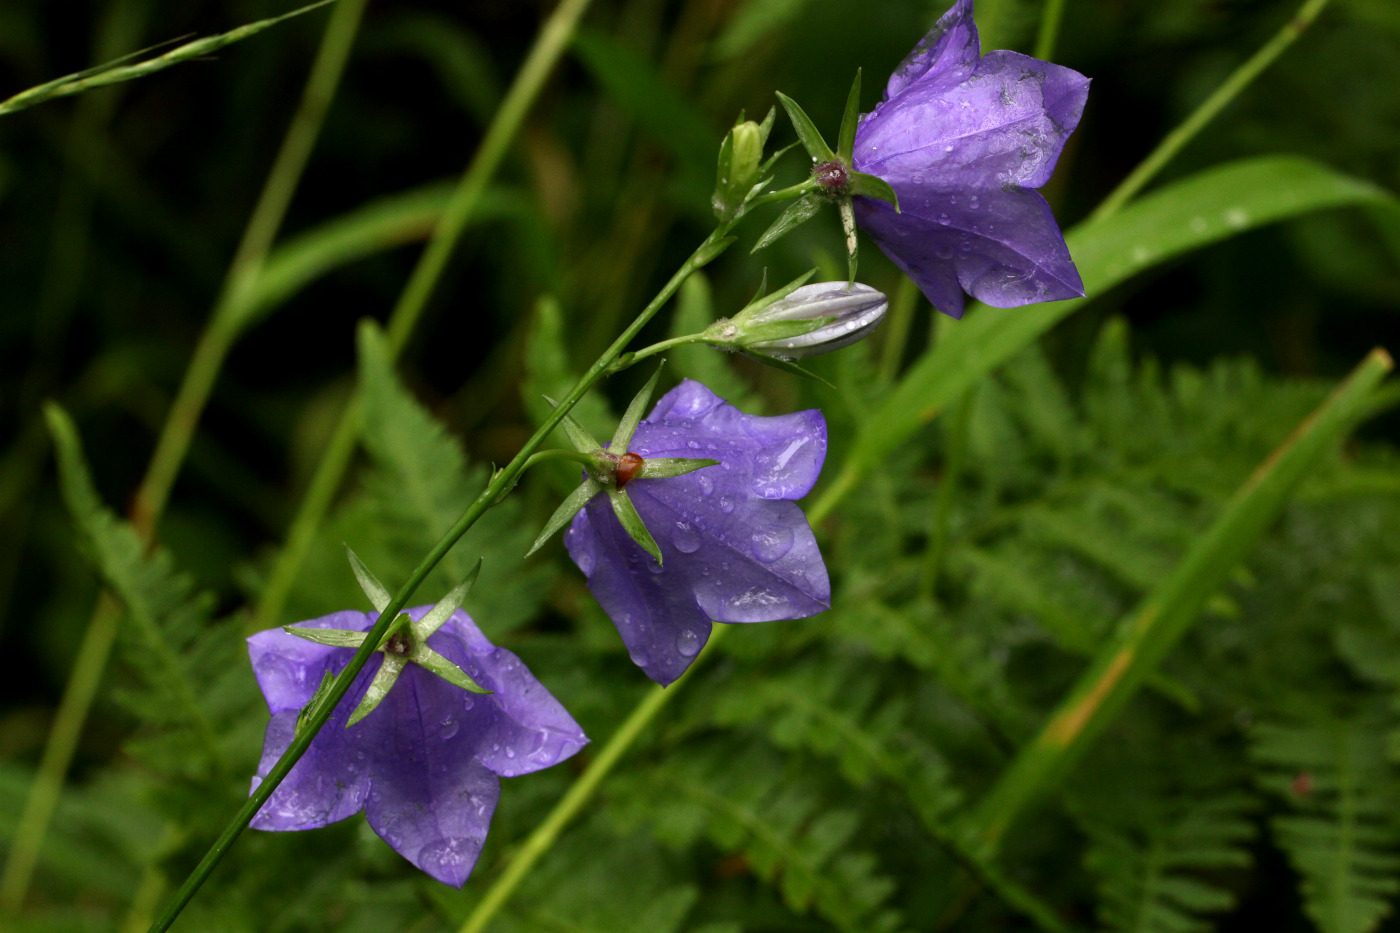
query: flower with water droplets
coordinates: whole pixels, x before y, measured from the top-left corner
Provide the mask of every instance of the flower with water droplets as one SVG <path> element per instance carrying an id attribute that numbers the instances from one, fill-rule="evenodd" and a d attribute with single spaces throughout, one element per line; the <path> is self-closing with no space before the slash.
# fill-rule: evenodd
<path id="1" fill-rule="evenodd" d="M 1048 181 L 1067 138 L 1077 126 L 1087 97 L 1089 80 L 1073 70 L 1010 51 L 993 51 L 982 57 L 970 0 L 958 0 L 890 77 L 882 103 L 861 118 L 854 137 L 853 168 L 886 181 L 897 195 L 899 208 L 873 197 L 855 197 L 855 218 L 891 260 L 911 277 L 939 311 L 960 318 L 966 292 L 991 306 L 1004 307 L 1084 296 L 1083 285 L 1047 202 L 1034 190 Z"/>
<path id="2" fill-rule="evenodd" d="M 410 862 L 439 881 L 461 888 L 477 861 L 499 797 L 501 779 L 544 769 L 575 754 L 588 740 L 576 722 L 512 652 L 492 645 L 465 612 L 451 605 L 439 621 L 429 618 L 440 606 L 409 609 L 399 645 L 411 644 L 424 623 L 440 625 L 411 649 L 397 650 L 393 635 L 356 678 L 349 691 L 305 753 L 249 824 L 257 829 L 281 831 L 317 828 L 364 811 L 372 829 Z M 355 636 L 371 629 L 378 615 L 346 610 L 283 629 L 265 630 L 247 639 L 253 669 L 272 715 L 253 788 L 258 786 L 294 738 L 300 712 L 319 696 L 318 686 L 343 669 L 354 653 Z M 489 693 L 475 695 L 459 687 L 451 666 Z M 365 698 L 387 682 L 376 706 L 365 712 Z M 432 666 L 403 660 L 415 651 Z M 397 663 L 395 677 L 383 674 Z"/>
<path id="3" fill-rule="evenodd" d="M 587 578 L 590 589 L 616 626 L 634 662 L 652 679 L 665 686 L 685 672 L 708 639 L 712 621 L 731 623 L 803 618 L 830 608 L 830 587 L 827 572 L 810 527 L 796 502 L 814 486 L 826 454 L 827 435 L 824 417 L 815 409 L 772 418 L 746 415 L 696 381 L 686 380 L 662 398 L 638 427 L 627 449 L 643 458 L 708 457 L 720 462 L 681 476 L 631 480 L 626 489 L 664 559 L 658 562 L 624 530 L 605 497 L 595 496 L 573 519 L 564 540 L 571 557 Z"/>

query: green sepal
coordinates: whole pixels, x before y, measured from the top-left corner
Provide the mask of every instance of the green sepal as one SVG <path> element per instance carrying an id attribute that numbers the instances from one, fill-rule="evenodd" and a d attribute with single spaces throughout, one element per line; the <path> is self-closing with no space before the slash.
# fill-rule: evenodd
<path id="1" fill-rule="evenodd" d="M 578 422 L 567 414 L 563 418 L 561 424 L 569 441 L 579 452 L 590 453 L 601 448 L 601 444 Z M 559 403 L 548 396 L 543 396 L 551 406 L 557 408 Z"/>
<path id="2" fill-rule="evenodd" d="M 422 645 L 413 654 L 410 660 L 453 685 L 476 694 L 489 694 L 493 692 L 479 685 L 468 675 L 448 659 Z"/>
<path id="3" fill-rule="evenodd" d="M 897 194 L 887 182 L 876 176 L 851 170 L 848 173 L 850 193 L 886 201 L 894 206 L 898 213 L 900 209 Z"/>
<path id="4" fill-rule="evenodd" d="M 413 624 L 413 630 L 416 643 L 422 644 L 445 623 L 448 618 L 460 608 L 466 596 L 479 575 L 484 560 L 480 557 L 464 581 L 446 595 L 427 613 L 418 622 Z"/>
<path id="5" fill-rule="evenodd" d="M 633 397 L 617 426 L 609 448 L 610 452 L 619 456 L 626 452 L 634 434 L 648 406 L 664 365 L 664 360 L 662 360 L 651 377 L 641 390 Z"/>
<path id="6" fill-rule="evenodd" d="M 639 515 L 625 490 L 608 489 L 607 493 L 614 512 L 626 533 L 654 558 L 658 564 L 662 564 L 662 556 L 658 546 Z"/>
<path id="7" fill-rule="evenodd" d="M 632 479 L 646 479 L 669 478 L 684 475 L 711 466 L 718 465 L 720 461 L 713 459 L 659 458 L 645 459 L 634 475 Z"/>
<path id="8" fill-rule="evenodd" d="M 765 365 L 781 370 L 790 374 L 813 380 L 835 391 L 836 386 L 824 378 L 788 360 L 783 360 L 757 354 L 746 353 L 745 355 Z"/>
<path id="9" fill-rule="evenodd" d="M 576 514 L 598 493 L 603 491 L 604 486 L 590 476 L 562 502 L 547 522 L 544 528 L 535 540 L 530 549 L 524 556 L 528 557 L 534 553 L 551 537 L 571 521 Z"/>
<path id="10" fill-rule="evenodd" d="M 857 68 L 857 72 L 849 93 L 840 129 L 836 157 L 844 166 L 852 166 L 855 135 L 859 119 L 859 102 L 861 86 L 861 70 Z"/>
<path id="11" fill-rule="evenodd" d="M 299 735 L 304 731 L 305 723 L 315 715 L 324 703 L 336 676 L 327 670 L 323 675 L 322 679 L 312 696 L 298 713 L 293 735 Z"/>
<path id="12" fill-rule="evenodd" d="M 735 321 L 742 321 L 756 316 L 766 308 L 786 297 L 804 285 L 818 272 L 815 267 L 771 293 L 766 295 L 762 294 L 762 288 L 766 286 L 766 268 L 760 291 L 749 304 L 744 307 L 735 317 Z"/>
<path id="13" fill-rule="evenodd" d="M 360 586 L 376 612 L 382 612 L 391 600 L 391 595 L 353 551 L 346 542 L 344 545 L 349 562 Z"/>
<path id="14" fill-rule="evenodd" d="M 405 613 L 400 613 L 388 627 L 376 647 L 376 650 L 383 650 L 390 640 L 399 632 L 405 629 L 412 630 L 412 619 Z"/>
<path id="15" fill-rule="evenodd" d="M 855 282 L 858 258 L 858 239 L 852 201 L 850 197 L 843 197 L 838 205 L 848 253 L 848 280 L 847 287 L 850 288 Z"/>
<path id="16" fill-rule="evenodd" d="M 284 626 L 283 631 L 289 634 L 319 644 L 333 647 L 348 648 L 357 648 L 364 642 L 366 632 L 336 629 L 308 628 L 292 626 Z"/>
<path id="17" fill-rule="evenodd" d="M 771 105 L 769 110 L 762 121 L 758 125 L 759 130 L 762 142 L 766 145 L 768 138 L 775 123 L 776 115 L 776 108 Z M 741 110 L 740 119 L 742 120 L 744 115 Z"/>
<path id="18" fill-rule="evenodd" d="M 796 133 L 804 147 L 815 162 L 824 162 L 831 161 L 835 155 L 829 146 L 827 145 L 811 119 L 796 102 L 781 92 L 776 92 L 776 95 L 786 110 Z"/>
<path id="19" fill-rule="evenodd" d="M 828 199 L 815 192 L 810 192 L 793 201 L 759 238 L 750 253 L 756 252 L 766 247 L 811 218 L 827 203 Z"/>
<path id="20" fill-rule="evenodd" d="M 346 729 L 356 724 L 372 712 L 386 697 L 407 663 L 407 659 L 399 655 L 385 653 L 381 666 L 375 675 L 365 695 L 346 723 Z"/>

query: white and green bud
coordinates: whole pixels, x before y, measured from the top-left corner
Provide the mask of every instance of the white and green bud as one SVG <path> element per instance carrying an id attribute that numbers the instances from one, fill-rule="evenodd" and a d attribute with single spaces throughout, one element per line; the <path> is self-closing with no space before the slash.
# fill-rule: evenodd
<path id="1" fill-rule="evenodd" d="M 705 341 L 714 345 L 781 360 L 794 360 L 826 353 L 854 344 L 877 328 L 888 311 L 888 300 L 884 294 L 864 284 L 837 281 L 789 287 L 750 305 L 732 319 L 719 321 L 705 332 Z"/>

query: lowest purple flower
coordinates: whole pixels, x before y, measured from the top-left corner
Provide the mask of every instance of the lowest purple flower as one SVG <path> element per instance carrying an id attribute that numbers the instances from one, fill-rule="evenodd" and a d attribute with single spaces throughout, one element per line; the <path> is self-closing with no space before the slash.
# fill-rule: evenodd
<path id="1" fill-rule="evenodd" d="M 255 829 L 285 831 L 317 828 L 364 811 L 372 829 L 410 862 L 439 881 L 461 888 L 477 861 L 499 797 L 501 777 L 512 777 L 546 768 L 573 755 L 588 741 L 579 726 L 512 652 L 492 646 L 465 612 L 451 605 L 434 620 L 431 606 L 406 611 L 415 626 L 403 626 L 366 666 L 307 751 L 250 823 Z M 272 715 L 253 788 L 257 787 L 294 738 L 299 712 L 313 699 L 326 674 L 336 675 L 352 657 L 355 634 L 369 631 L 378 615 L 345 610 L 291 627 L 344 646 L 319 643 L 279 629 L 263 631 L 247 639 L 253 668 Z M 447 681 L 451 666 L 491 692 L 477 696 Z M 433 667 L 408 662 L 415 627 L 419 630 L 440 623 L 414 650 Z"/>
<path id="2" fill-rule="evenodd" d="M 855 218 L 891 260 L 911 277 L 937 309 L 956 318 L 962 315 L 965 293 L 1000 308 L 1085 295 L 1083 285 L 1047 202 L 1035 190 L 1048 181 L 1068 135 L 1077 127 L 1087 96 L 1089 80 L 1073 70 L 1010 51 L 993 51 L 982 57 L 970 0 L 958 0 L 889 78 L 883 101 L 860 121 L 854 135 L 853 169 L 883 179 L 897 194 L 899 208 L 871 197 L 855 197 Z"/>
<path id="3" fill-rule="evenodd" d="M 712 621 L 734 623 L 803 618 L 830 608 L 830 581 L 811 529 L 796 502 L 814 486 L 828 447 L 826 423 L 817 409 L 775 417 L 746 416 L 698 382 L 686 380 L 662 398 L 632 436 L 626 451 L 642 460 L 708 457 L 720 462 L 682 475 L 626 480 L 624 488 L 663 559 L 659 563 L 620 523 L 606 496 L 596 495 L 574 517 L 564 540 L 571 557 L 588 579 L 589 588 L 616 626 L 635 663 L 658 684 L 669 685 L 685 671 L 708 640 Z"/>

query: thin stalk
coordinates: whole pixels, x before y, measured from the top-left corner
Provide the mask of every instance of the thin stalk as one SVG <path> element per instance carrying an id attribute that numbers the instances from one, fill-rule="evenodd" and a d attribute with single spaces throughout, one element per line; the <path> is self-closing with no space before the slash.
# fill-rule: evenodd
<path id="1" fill-rule="evenodd" d="M 1064 11 L 1065 0 L 1045 0 L 1033 53 L 1033 57 L 1047 62 L 1053 56 Z"/>
<path id="2" fill-rule="evenodd" d="M 340 77 L 366 0 L 342 0 L 330 19 L 300 103 L 232 262 L 222 290 L 181 385 L 132 508 L 132 525 L 149 545 L 217 373 L 237 332 L 233 322 L 242 296 L 257 277 L 298 182 Z M 0 907 L 21 904 L 74 751 L 112 647 L 120 609 L 116 599 L 105 596 L 98 602 L 78 650 L 79 663 L 75 665 L 60 703 L 60 714 L 51 733 L 0 882 Z"/>
<path id="3" fill-rule="evenodd" d="M 309 747 L 416 589 L 464 534 L 513 487 L 527 461 L 589 389 L 611 370 L 613 362 L 691 274 L 715 257 L 728 245 L 723 228 L 712 233 L 680 268 L 639 315 L 587 370 L 507 465 L 496 472 L 482 492 L 422 560 L 382 613 L 356 652 L 332 684 L 324 703 L 312 714 L 257 789 L 247 799 L 150 928 L 150 933 L 163 933 L 186 906 L 254 816 Z"/>
<path id="4" fill-rule="evenodd" d="M 655 355 L 678 346 L 705 342 L 702 334 L 689 334 L 656 343 L 633 353 L 625 354 L 616 361 L 614 365 L 615 371 L 630 366 L 641 360 Z"/>
<path id="5" fill-rule="evenodd" d="M 591 0 L 563 0 L 543 26 L 532 49 L 457 186 L 425 250 L 389 318 L 386 329 L 390 362 L 398 360 L 477 206 L 546 79 L 566 47 Z M 362 402 L 358 391 L 349 401 L 322 456 L 272 570 L 250 624 L 252 631 L 267 628 L 276 623 L 311 545 L 347 469 L 359 436 Z"/>
<path id="6" fill-rule="evenodd" d="M 1284 51 L 1304 33 L 1330 0 L 1306 0 L 1292 18 L 1263 46 L 1239 67 L 1200 105 L 1179 125 L 1109 194 L 1089 218 L 1090 223 L 1103 220 L 1117 212 L 1160 172 L 1163 167 Z"/>
<path id="7" fill-rule="evenodd" d="M 920 595 L 926 598 L 933 596 L 946 552 L 952 508 L 957 488 L 958 478 L 962 471 L 966 457 L 971 416 L 977 394 L 974 390 L 965 393 L 955 402 L 951 423 L 946 425 L 946 453 L 943 470 L 935 497 L 934 509 L 931 517 L 929 541 L 921 570 L 919 589 Z"/>
<path id="8" fill-rule="evenodd" d="M 458 933 L 480 933 L 508 901 L 520 883 L 555 842 L 563 828 L 577 815 L 626 752 L 655 717 L 678 692 L 678 682 L 665 689 L 658 687 L 650 691 L 607 742 L 548 815 L 514 853 L 505 871 L 497 877 L 460 929 Z M 715 646 L 727 633 L 732 626 L 720 625 L 713 630 L 703 655 L 696 663 L 715 653 Z"/>
<path id="9" fill-rule="evenodd" d="M 899 372 L 899 366 L 905 351 L 919 292 L 912 279 L 902 275 L 899 287 L 890 305 L 889 319 L 884 328 L 885 332 L 878 367 L 878 374 L 881 382 L 892 383 Z"/>

